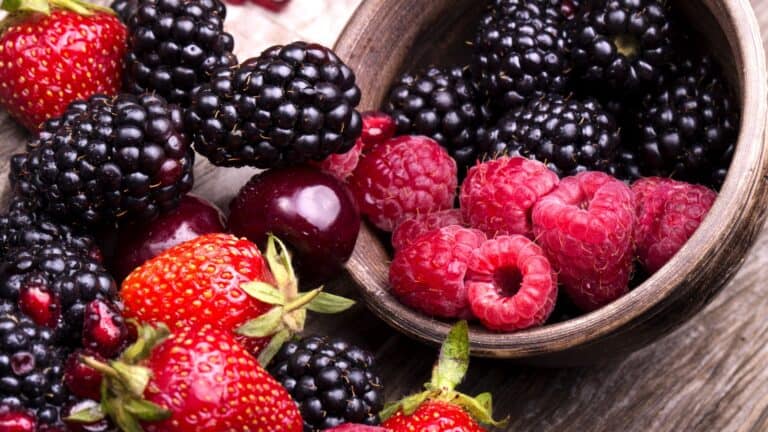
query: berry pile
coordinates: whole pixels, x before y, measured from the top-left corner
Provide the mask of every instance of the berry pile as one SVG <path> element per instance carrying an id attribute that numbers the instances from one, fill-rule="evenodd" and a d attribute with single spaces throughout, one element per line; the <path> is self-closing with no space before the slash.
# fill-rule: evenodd
<path id="1" fill-rule="evenodd" d="M 472 56 L 463 64 L 404 73 L 392 86 L 382 108 L 396 120 L 399 134 L 426 135 L 445 147 L 455 159 L 462 176 L 477 160 L 517 155 L 541 161 L 560 176 L 573 175 L 585 171 L 602 171 L 629 182 L 644 176 L 660 176 L 695 183 L 718 189 L 724 182 L 738 136 L 739 114 L 733 89 L 728 86 L 720 66 L 710 57 L 701 53 L 692 30 L 673 13 L 669 2 L 661 0 L 597 0 L 593 1 L 489 0 L 485 12 L 476 27 Z"/>

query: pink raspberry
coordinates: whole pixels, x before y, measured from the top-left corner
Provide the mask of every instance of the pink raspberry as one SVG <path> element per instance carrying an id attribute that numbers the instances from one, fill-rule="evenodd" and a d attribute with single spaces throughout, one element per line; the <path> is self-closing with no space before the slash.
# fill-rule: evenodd
<path id="1" fill-rule="evenodd" d="M 422 236 L 415 242 L 409 246 L 396 252 L 390 267 L 389 277 L 392 293 L 403 304 L 432 316 L 446 318 L 470 318 L 471 314 L 465 281 L 469 261 L 473 253 L 486 239 L 485 235 L 480 231 L 453 225 L 432 231 Z"/>
<path id="2" fill-rule="evenodd" d="M 332 175 L 342 181 L 346 181 L 351 176 L 358 164 L 363 149 L 367 150 L 393 137 L 396 130 L 396 125 L 393 119 L 385 113 L 370 111 L 362 114 L 362 119 L 363 125 L 361 137 L 356 140 L 355 145 L 348 152 L 341 154 L 333 154 L 329 156 L 323 161 L 315 163 L 322 171 Z"/>
<path id="3" fill-rule="evenodd" d="M 698 228 L 716 199 L 718 194 L 709 188 L 665 178 L 653 177 L 639 180 L 633 184 L 632 189 L 636 199 L 637 222 L 635 233 L 636 252 L 641 266 L 651 274 L 657 271 L 678 252 Z"/>
<path id="4" fill-rule="evenodd" d="M 460 209 L 449 209 L 430 213 L 417 215 L 413 217 L 409 218 L 398 224 L 392 235 L 392 244 L 395 250 L 402 249 L 411 244 L 421 236 L 433 230 L 451 225 L 456 225 L 465 226 Z"/>
<path id="5" fill-rule="evenodd" d="M 632 190 L 622 182 L 606 174 L 597 172 L 584 172 L 572 177 L 562 179 L 558 188 L 535 204 L 532 215 L 534 230 L 537 241 L 542 247 L 559 274 L 559 278 L 566 292 L 577 306 L 586 311 L 591 311 L 611 302 L 626 293 L 632 270 L 633 252 L 633 232 L 635 224 L 635 207 Z"/>
<path id="6" fill-rule="evenodd" d="M 554 308 L 557 296 L 557 280 L 551 266 L 542 249 L 526 237 L 519 235 L 500 236 L 485 242 L 475 251 L 469 262 L 469 272 L 466 281 L 468 299 L 473 313 L 487 329 L 510 332 L 541 325 L 547 320 Z"/>
<path id="7" fill-rule="evenodd" d="M 400 136 L 392 139 L 375 147 L 362 158 L 350 181 L 350 185 L 360 206 L 361 213 L 365 214 L 374 225 L 385 231 L 391 232 L 400 221 L 413 216 L 451 208 L 453 203 L 457 186 L 457 165 L 442 146 L 430 138 L 418 136 Z"/>
<path id="8" fill-rule="evenodd" d="M 533 206 L 540 198 L 554 189 L 559 183 L 558 177 L 542 163 L 520 157 L 501 157 L 501 158 L 481 163 L 471 168 L 461 188 L 460 203 L 463 215 L 468 224 L 474 228 L 482 230 L 489 236 L 519 234 L 531 237 L 533 233 L 531 223 L 530 213 Z"/>
<path id="9" fill-rule="evenodd" d="M 394 137 L 397 129 L 396 122 L 392 117 L 385 113 L 377 111 L 368 111 L 362 113 L 363 127 L 361 137 L 364 146 L 363 151 L 367 152 L 376 146 L 385 142 Z"/>

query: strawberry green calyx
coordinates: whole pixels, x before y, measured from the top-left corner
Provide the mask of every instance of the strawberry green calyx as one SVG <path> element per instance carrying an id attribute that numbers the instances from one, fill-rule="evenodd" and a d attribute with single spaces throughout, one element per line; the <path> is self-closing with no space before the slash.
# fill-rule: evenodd
<path id="1" fill-rule="evenodd" d="M 111 8 L 104 7 L 81 0 L 1 0 L 0 9 L 4 10 L 11 13 L 22 12 L 41 13 L 49 16 L 53 8 L 60 9 L 69 10 L 79 14 L 88 16 L 93 14 L 98 11 L 115 15 Z"/>
<path id="2" fill-rule="evenodd" d="M 170 336 L 170 331 L 163 323 L 155 327 L 149 326 L 138 326 L 139 336 L 136 342 L 125 350 L 118 360 L 102 362 L 90 357 L 82 357 L 81 361 L 99 372 L 103 375 L 101 390 L 101 403 L 96 407 L 76 412 L 65 420 L 72 422 L 91 423 L 109 416 L 123 432 L 142 432 L 141 422 L 161 421 L 166 419 L 172 414 L 166 409 L 144 399 L 144 393 L 152 376 L 152 371 L 139 364 L 148 358 L 154 348 L 161 344 Z"/>
<path id="3" fill-rule="evenodd" d="M 277 237 L 270 235 L 267 242 L 265 257 L 275 280 L 275 285 L 263 282 L 253 282 L 242 285 L 241 288 L 250 296 L 264 303 L 274 306 L 271 310 L 259 317 L 245 323 L 236 330 L 237 334 L 252 338 L 271 337 L 270 343 L 260 352 L 258 360 L 263 365 L 267 365 L 285 342 L 304 329 L 307 311 L 325 314 L 334 314 L 347 310 L 356 303 L 352 300 L 323 291 L 323 286 L 301 294 L 298 289 L 298 281 L 293 268 L 290 254 L 287 248 Z"/>
<path id="4" fill-rule="evenodd" d="M 469 362 L 469 329 L 466 321 L 460 321 L 451 330 L 441 348 L 438 360 L 434 367 L 430 381 L 424 385 L 425 391 L 407 397 L 399 401 L 387 404 L 380 414 L 381 420 L 385 421 L 399 411 L 406 415 L 411 415 L 426 401 L 440 401 L 461 407 L 479 423 L 497 427 L 503 426 L 507 423 L 506 419 L 498 421 L 493 418 L 492 411 L 492 397 L 490 393 L 483 393 L 473 397 L 459 392 L 454 389 L 461 383 L 468 370 Z"/>

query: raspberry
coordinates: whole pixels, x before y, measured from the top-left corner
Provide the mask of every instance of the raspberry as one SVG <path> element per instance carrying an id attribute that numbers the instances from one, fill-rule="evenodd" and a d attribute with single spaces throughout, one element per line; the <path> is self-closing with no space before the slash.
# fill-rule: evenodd
<path id="1" fill-rule="evenodd" d="M 346 181 L 349 176 L 351 176 L 358 164 L 364 145 L 362 140 L 358 139 L 350 150 L 345 153 L 339 154 L 332 154 L 325 159 L 317 164 L 321 171 L 331 175 L 342 181 Z"/>
<path id="2" fill-rule="evenodd" d="M 542 324 L 547 320 L 554 308 L 557 296 L 557 281 L 551 266 L 542 249 L 526 237 L 519 235 L 500 236 L 485 242 L 475 251 L 469 262 L 469 272 L 466 282 L 468 299 L 473 313 L 485 327 L 492 330 L 508 332 L 524 329 Z"/>
<path id="3" fill-rule="evenodd" d="M 530 213 L 533 206 L 540 198 L 553 190 L 560 183 L 557 175 L 546 167 L 543 163 L 519 157 L 500 157 L 502 158 L 481 163 L 470 169 L 467 177 L 463 183 L 460 194 L 460 204 L 464 218 L 471 227 L 484 231 L 489 236 L 519 234 L 532 237 L 532 230 Z"/>
<path id="4" fill-rule="evenodd" d="M 396 252 L 390 268 L 389 279 L 392 293 L 404 304 L 432 316 L 446 318 L 468 318 L 472 317 L 467 295 L 465 280 L 469 261 L 473 253 L 486 239 L 485 235 L 480 231 L 453 225 L 438 229 L 424 235 L 411 245 Z"/>
<path id="5" fill-rule="evenodd" d="M 432 139 L 419 136 L 403 136 L 394 138 L 373 148 L 370 152 L 362 158 L 350 181 L 351 186 L 361 210 L 375 226 L 390 233 L 400 221 L 416 215 L 451 208 L 453 203 L 457 186 L 457 166 L 445 149 Z"/>
<path id="6" fill-rule="evenodd" d="M 659 270 L 668 260 L 672 258 L 694 233 L 707 214 L 717 197 L 717 193 L 706 187 L 659 177 L 652 177 L 639 180 L 633 184 L 632 189 L 635 195 L 637 214 L 637 224 L 635 230 L 636 253 L 641 266 L 651 274 Z"/>
<path id="7" fill-rule="evenodd" d="M 322 161 L 312 163 L 317 166 L 324 172 L 332 175 L 342 181 L 346 181 L 352 174 L 358 165 L 361 154 L 364 150 L 369 150 L 375 146 L 392 138 L 396 130 L 396 125 L 393 119 L 386 114 L 380 112 L 370 111 L 362 114 L 363 129 L 361 137 L 357 139 L 352 149 L 342 154 L 332 154 Z"/>
<path id="8" fill-rule="evenodd" d="M 431 213 L 417 215 L 401 222 L 394 231 L 392 237 L 392 244 L 395 250 L 403 249 L 411 244 L 423 235 L 436 229 L 452 225 L 456 225 L 465 226 L 460 210 L 456 209 L 450 209 Z"/>
<path id="9" fill-rule="evenodd" d="M 562 179 L 558 188 L 538 202 L 534 207 L 532 215 L 534 230 L 537 240 L 548 256 L 552 264 L 559 273 L 560 282 L 576 306 L 586 311 L 594 310 L 616 299 L 626 293 L 632 270 L 633 253 L 633 232 L 635 224 L 634 201 L 631 189 L 620 181 L 606 174 L 597 172 L 585 172 Z"/>

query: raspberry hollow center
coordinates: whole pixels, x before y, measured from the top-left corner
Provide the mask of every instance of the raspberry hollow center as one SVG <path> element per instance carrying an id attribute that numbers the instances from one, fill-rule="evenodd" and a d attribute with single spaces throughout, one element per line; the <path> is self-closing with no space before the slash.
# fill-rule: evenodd
<path id="1" fill-rule="evenodd" d="M 508 266 L 500 268 L 494 272 L 494 283 L 502 296 L 509 297 L 515 296 L 521 288 L 523 278 L 521 272 L 515 267 Z"/>

